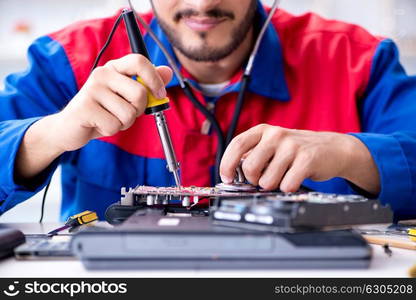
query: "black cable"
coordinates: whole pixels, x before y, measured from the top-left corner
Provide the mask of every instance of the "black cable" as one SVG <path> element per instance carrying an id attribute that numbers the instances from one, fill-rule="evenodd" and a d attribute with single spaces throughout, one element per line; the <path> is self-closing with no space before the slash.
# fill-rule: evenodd
<path id="1" fill-rule="evenodd" d="M 45 188 L 45 189 L 42 200 L 41 209 L 41 215 L 39 221 L 39 223 L 42 223 L 43 222 L 44 212 L 45 202 L 47 193 L 51 183 L 52 177 L 48 182 Z"/>
<path id="2" fill-rule="evenodd" d="M 232 121 L 228 130 L 226 140 L 220 126 L 214 114 L 207 110 L 201 102 L 197 100 L 188 81 L 185 81 L 185 87 L 182 89 L 188 98 L 196 107 L 208 120 L 211 123 L 214 130 L 217 134 L 218 144 L 216 156 L 215 169 L 215 182 L 217 183 L 221 182 L 219 173 L 219 169 L 222 158 L 226 148 L 231 141 L 235 133 L 235 132 L 244 102 L 247 88 L 249 83 L 250 77 L 249 75 L 244 75 L 241 81 L 241 85 L 233 115 Z"/>
<path id="3" fill-rule="evenodd" d="M 190 101 L 195 105 L 198 110 L 204 114 L 204 115 L 212 125 L 214 130 L 217 134 L 218 144 L 216 156 L 215 169 L 215 182 L 217 183 L 221 182 L 219 173 L 219 169 L 222 157 L 224 153 L 226 148 L 231 141 L 235 133 L 238 122 L 239 117 L 244 103 L 246 93 L 250 79 L 250 75 L 244 75 L 241 81 L 241 85 L 231 123 L 229 128 L 227 131 L 227 135 L 226 140 L 220 126 L 214 114 L 207 110 L 201 102 L 197 100 L 194 94 L 188 81 L 185 81 L 185 87 L 182 89 Z"/>
<path id="4" fill-rule="evenodd" d="M 101 57 L 111 42 L 114 34 L 121 20 L 122 16 L 122 14 L 120 14 L 114 24 L 111 30 L 106 42 L 98 54 L 95 60 L 92 68 L 90 72 L 91 73 L 97 66 L 101 58 Z M 43 221 L 46 198 L 51 182 L 51 178 L 47 184 L 45 188 L 42 200 L 41 207 L 41 215 L 38 223 L 42 223 Z"/>
<path id="5" fill-rule="evenodd" d="M 218 143 L 216 158 L 215 171 L 215 181 L 216 183 L 220 182 L 219 170 L 219 166 L 221 161 L 222 156 L 225 150 L 224 139 L 224 135 L 218 122 L 214 115 L 199 101 L 197 99 L 192 90 L 190 85 L 188 81 L 185 81 L 185 87 L 182 89 L 188 98 L 197 108 L 210 122 L 215 132 L 217 133 Z"/>
<path id="6" fill-rule="evenodd" d="M 225 147 L 227 147 L 231 141 L 235 133 L 238 122 L 244 102 L 246 93 L 244 92 L 247 90 L 250 76 L 248 75 L 244 75 L 241 82 L 240 92 L 239 92 L 232 120 L 229 128 L 227 132 L 227 135 L 225 143 Z"/>
<path id="7" fill-rule="evenodd" d="M 97 66 L 101 57 L 107 48 L 110 44 L 114 34 L 121 20 L 122 16 L 122 14 L 120 14 L 114 24 L 111 30 L 106 42 L 98 54 L 96 58 L 92 68 L 91 71 L 92 72 Z"/>

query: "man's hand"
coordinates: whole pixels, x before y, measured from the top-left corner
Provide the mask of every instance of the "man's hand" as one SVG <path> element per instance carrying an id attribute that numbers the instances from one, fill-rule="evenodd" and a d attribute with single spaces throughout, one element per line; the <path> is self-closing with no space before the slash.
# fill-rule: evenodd
<path id="1" fill-rule="evenodd" d="M 17 156 L 16 163 L 15 178 L 22 181 L 35 176 L 43 170 L 55 159 L 64 152 L 79 149 L 93 139 L 104 136 L 112 136 L 121 130 L 125 130 L 132 126 L 136 118 L 143 113 L 147 105 L 147 90 L 143 85 L 131 78 L 133 76 L 140 76 L 155 97 L 161 99 L 166 97 L 165 85 L 169 82 L 172 76 L 172 70 L 167 67 L 155 67 L 144 56 L 137 54 L 131 54 L 119 59 L 110 61 L 103 66 L 95 69 L 79 92 L 61 112 L 46 117 L 36 122 L 29 128 L 24 137 Z"/>
<path id="2" fill-rule="evenodd" d="M 294 192 L 298 190 L 304 179 L 309 178 L 316 181 L 324 181 L 336 177 L 340 177 L 348 180 L 366 191 L 375 195 L 379 193 L 380 187 L 378 170 L 366 146 L 358 139 L 351 135 L 329 132 L 320 132 L 286 129 L 281 127 L 262 124 L 250 129 L 234 138 L 227 148 L 222 159 L 220 170 L 222 180 L 227 183 L 231 183 L 235 175 L 235 169 L 243 158 L 242 169 L 246 178 L 251 183 L 267 190 L 279 189 L 285 192 Z"/>
<path id="3" fill-rule="evenodd" d="M 140 76 L 156 98 L 162 99 L 166 97 L 165 85 L 171 80 L 172 72 L 168 67 L 161 67 L 155 68 L 144 56 L 137 54 L 131 54 L 119 59 L 110 61 L 103 66 L 95 69 L 85 84 L 79 92 L 59 115 L 60 122 L 57 122 L 59 129 L 67 133 L 56 139 L 57 145 L 64 151 L 76 150 L 85 145 L 89 140 L 104 136 L 112 136 L 121 130 L 125 130 L 132 126 L 136 118 L 143 113 L 147 105 L 147 91 L 144 86 L 130 77 L 135 75 Z"/>

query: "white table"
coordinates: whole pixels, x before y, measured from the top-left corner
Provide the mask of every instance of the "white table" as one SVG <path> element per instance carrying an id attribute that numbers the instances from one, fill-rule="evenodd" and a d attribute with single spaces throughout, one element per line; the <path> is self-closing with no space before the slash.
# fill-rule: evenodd
<path id="1" fill-rule="evenodd" d="M 287 278 L 296 277 L 408 277 L 408 271 L 412 266 L 416 264 L 416 251 L 392 248 L 393 255 L 389 257 L 381 246 L 373 245 L 373 256 L 370 268 L 362 270 L 358 269 L 306 270 L 278 270 L 274 271 L 266 270 L 221 270 L 213 271 L 201 270 L 151 271 L 92 271 L 86 270 L 80 262 L 76 260 L 36 261 L 19 261 L 13 258 L 0 261 L 0 277 L 11 277 L 15 278 L 24 277 L 35 277 L 39 278 L 50 277 L 121 277 L 272 277 L 276 278 L 283 277 Z M 44 233 L 56 228 L 62 224 L 50 223 L 40 225 L 36 223 L 11 223 L 6 225 L 15 227 L 27 234 L 34 233 Z"/>

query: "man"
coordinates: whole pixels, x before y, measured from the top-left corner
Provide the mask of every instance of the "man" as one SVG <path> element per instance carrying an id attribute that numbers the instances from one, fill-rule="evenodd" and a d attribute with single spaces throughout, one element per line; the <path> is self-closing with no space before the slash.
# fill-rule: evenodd
<path id="1" fill-rule="evenodd" d="M 267 30 L 256 60 L 242 113 L 239 118 L 236 136 L 225 151 L 220 170 L 222 181 L 231 182 L 238 163 L 244 158 L 242 168 L 249 181 L 266 189 L 279 188 L 286 192 L 297 190 L 301 184 L 318 191 L 344 193 L 360 193 L 379 197 L 382 203 L 391 205 L 400 218 L 416 216 L 416 191 L 413 187 L 416 179 L 416 77 L 407 76 L 399 63 L 397 49 L 392 41 L 372 36 L 360 27 L 339 22 L 325 20 L 313 14 L 295 17 L 279 9 Z M 95 58 L 105 42 L 117 16 L 110 18 L 81 22 L 39 39 L 29 49 L 30 66 L 26 72 L 7 77 L 5 90 L 0 94 L 0 159 L 3 163 L 0 169 L 0 212 L 5 211 L 39 191 L 46 183 L 58 164 L 62 164 L 62 182 L 63 188 L 62 219 L 86 209 L 97 210 L 101 218 L 106 207 L 119 199 L 120 186 L 132 187 L 141 184 L 160 186 L 173 185 L 173 176 L 168 172 L 153 118 L 142 114 L 146 105 L 146 89 L 130 77 L 139 75 L 157 98 L 169 96 L 172 108 L 166 114 L 181 167 L 182 185 L 206 186 L 213 183 L 212 173 L 216 150 L 216 139 L 205 118 L 186 98 L 166 64 L 166 58 L 147 34 L 145 38 L 154 65 L 142 56 L 129 54 L 129 46 L 124 25 L 119 28 L 101 61 L 102 65 L 89 74 Z M 143 16 L 180 64 L 182 73 L 206 95 L 197 92 L 198 99 L 213 111 L 224 132 L 230 124 L 240 86 L 239 79 L 260 27 L 267 15 L 259 1 L 251 0 L 215 0 L 152 0 L 153 12 Z"/>

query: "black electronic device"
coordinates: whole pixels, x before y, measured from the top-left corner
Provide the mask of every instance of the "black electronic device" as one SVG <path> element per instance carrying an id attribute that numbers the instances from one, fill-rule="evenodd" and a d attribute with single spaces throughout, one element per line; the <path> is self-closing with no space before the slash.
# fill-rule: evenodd
<path id="1" fill-rule="evenodd" d="M 356 195 L 343 195 L 312 192 L 295 194 L 276 193 L 273 195 L 248 195 L 237 197 L 218 197 L 214 205 L 210 210 L 212 219 L 218 224 L 230 226 L 260 230 L 282 232 L 289 232 L 313 230 L 332 228 L 338 226 L 349 226 L 367 224 L 391 223 L 393 219 L 393 214 L 390 208 L 382 205 L 375 199 L 368 199 L 362 196 Z"/>
<path id="2" fill-rule="evenodd" d="M 288 268 L 292 269 L 327 268 L 368 268 L 371 256 L 371 249 L 361 236 L 353 231 L 346 230 L 340 231 L 316 231 L 293 233 L 279 233 L 228 227 L 215 225 L 209 217 L 201 215 L 195 217 L 185 213 L 168 213 L 162 208 L 149 208 L 137 211 L 122 224 L 111 229 L 97 231 L 93 228 L 85 230 L 76 234 L 71 241 L 72 252 L 81 260 L 87 269 L 277 269 Z"/>
<path id="3" fill-rule="evenodd" d="M 18 246 L 24 243 L 25 242 L 25 238 L 24 234 L 20 231 L 16 229 L 3 226 L 0 226 L 0 258 L 4 258 L 13 255 L 13 250 Z"/>
<path id="4" fill-rule="evenodd" d="M 70 249 L 70 237 L 66 236 L 54 237 L 54 238 L 44 235 L 34 237 L 28 236 L 26 242 L 22 244 L 14 249 L 14 254 L 17 260 L 50 260 L 75 259 Z"/>

